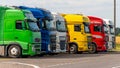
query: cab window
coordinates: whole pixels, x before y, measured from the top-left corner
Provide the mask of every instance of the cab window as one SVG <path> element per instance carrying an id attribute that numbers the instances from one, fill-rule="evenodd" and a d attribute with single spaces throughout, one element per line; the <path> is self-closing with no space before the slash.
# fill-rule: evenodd
<path id="1" fill-rule="evenodd" d="M 22 29 L 22 21 L 16 21 L 16 29 Z"/>
<path id="2" fill-rule="evenodd" d="M 94 31 L 99 32 L 103 31 L 102 30 L 102 27 L 98 25 L 95 25 L 94 27 Z"/>
<path id="3" fill-rule="evenodd" d="M 15 24 L 16 29 L 21 29 L 19 30 L 27 29 L 26 23 L 24 21 L 20 20 L 19 20 L 17 21 L 16 22 L 16 26 Z"/>
<path id="4" fill-rule="evenodd" d="M 74 31 L 80 32 L 81 30 L 81 25 L 79 24 L 75 24 L 74 27 Z"/>

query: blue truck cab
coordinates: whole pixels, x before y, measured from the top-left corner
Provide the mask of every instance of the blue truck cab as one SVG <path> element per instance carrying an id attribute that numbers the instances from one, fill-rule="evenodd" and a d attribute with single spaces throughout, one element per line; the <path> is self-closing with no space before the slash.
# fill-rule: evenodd
<path id="1" fill-rule="evenodd" d="M 50 11 L 47 10 L 42 8 L 34 8 L 23 6 L 19 6 L 20 9 L 25 9 L 31 11 L 34 16 L 37 20 L 37 24 L 41 30 L 40 30 L 42 38 L 41 43 L 42 44 L 41 47 L 41 51 L 45 52 L 46 53 L 55 53 L 56 51 L 56 28 L 53 21 L 53 16 Z"/>

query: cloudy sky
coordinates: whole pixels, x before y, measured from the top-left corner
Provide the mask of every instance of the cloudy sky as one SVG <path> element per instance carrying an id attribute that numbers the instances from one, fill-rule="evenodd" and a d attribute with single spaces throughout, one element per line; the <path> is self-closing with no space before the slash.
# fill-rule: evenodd
<path id="1" fill-rule="evenodd" d="M 0 0 L 0 5 L 6 5 L 10 6 L 15 5 L 17 6 L 21 5 L 33 7 L 38 7 L 45 8 L 53 12 L 68 13 L 82 13 L 86 15 L 90 15 L 97 16 L 103 18 L 112 19 L 110 20 L 114 21 L 114 14 L 113 9 L 114 5 L 113 7 L 114 0 Z M 116 22 L 117 27 L 120 27 L 120 15 L 119 17 L 120 13 L 120 0 L 116 0 L 117 2 L 117 24 Z"/>

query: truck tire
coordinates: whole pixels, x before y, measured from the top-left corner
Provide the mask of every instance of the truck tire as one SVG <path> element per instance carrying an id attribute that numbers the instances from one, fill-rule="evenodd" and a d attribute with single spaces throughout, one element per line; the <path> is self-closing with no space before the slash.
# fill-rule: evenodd
<path id="1" fill-rule="evenodd" d="M 77 52 L 77 46 L 74 44 L 73 43 L 70 47 L 70 51 L 69 49 L 70 54 L 76 54 Z"/>
<path id="2" fill-rule="evenodd" d="M 97 53 L 97 49 L 95 44 L 91 44 L 89 48 L 89 53 L 92 54 Z"/>
<path id="3" fill-rule="evenodd" d="M 13 58 L 17 58 L 21 57 L 21 53 L 22 55 L 21 51 L 22 52 L 20 47 L 16 45 L 11 45 L 8 49 L 8 56 Z"/>

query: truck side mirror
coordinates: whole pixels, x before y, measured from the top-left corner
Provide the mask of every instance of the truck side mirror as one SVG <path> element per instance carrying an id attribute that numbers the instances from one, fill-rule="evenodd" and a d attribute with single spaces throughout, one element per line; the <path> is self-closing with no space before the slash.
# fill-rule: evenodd
<path id="1" fill-rule="evenodd" d="M 81 34 L 85 34 L 84 30 L 82 28 L 81 30 Z"/>
<path id="2" fill-rule="evenodd" d="M 84 29 L 84 25 L 81 25 L 81 34 L 85 34 Z"/>

